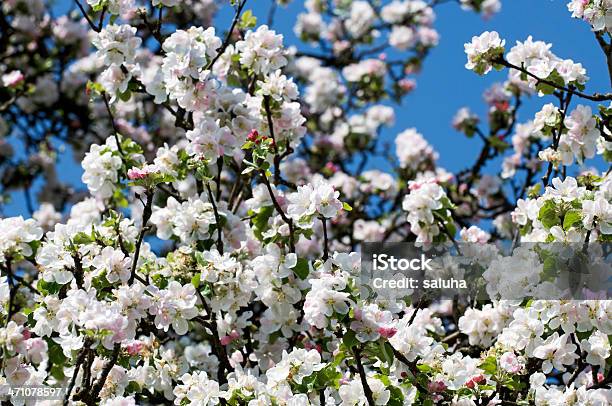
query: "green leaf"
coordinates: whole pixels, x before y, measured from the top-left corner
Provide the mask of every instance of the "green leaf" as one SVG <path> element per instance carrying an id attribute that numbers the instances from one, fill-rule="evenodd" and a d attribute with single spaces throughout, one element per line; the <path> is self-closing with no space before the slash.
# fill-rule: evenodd
<path id="1" fill-rule="evenodd" d="M 55 282 L 47 282 L 43 280 L 45 279 L 39 279 L 37 286 L 38 291 L 40 291 L 43 295 L 54 294 L 58 293 L 60 291 L 61 287 L 62 286 Z"/>
<path id="2" fill-rule="evenodd" d="M 129 89 L 122 93 L 118 93 L 118 95 L 119 99 L 125 102 L 129 101 L 131 97 L 131 92 Z"/>
<path id="3" fill-rule="evenodd" d="M 251 9 L 247 10 L 242 14 L 239 26 L 242 29 L 247 29 L 255 27 L 257 24 L 257 19 L 253 14 Z"/>
<path id="4" fill-rule="evenodd" d="M 402 406 L 404 403 L 404 396 L 400 388 L 399 388 L 395 386 L 388 386 L 387 388 L 390 392 L 390 398 L 387 404 L 387 406 Z"/>
<path id="5" fill-rule="evenodd" d="M 571 209 L 565 214 L 563 222 L 563 226 L 564 230 L 568 230 L 573 226 L 578 223 L 582 222 L 582 214 L 580 210 L 575 209 Z"/>
<path id="6" fill-rule="evenodd" d="M 308 277 L 309 271 L 309 263 L 307 259 L 303 258 L 298 258 L 297 262 L 294 268 L 293 269 L 294 273 L 301 279 L 304 280 Z"/>
<path id="7" fill-rule="evenodd" d="M 391 345 L 388 341 L 384 340 L 380 340 L 379 342 L 380 348 L 380 354 L 378 354 L 379 359 L 381 359 L 381 361 L 385 362 L 389 365 L 392 365 L 394 360 L 394 356 L 393 349 Z"/>
<path id="8" fill-rule="evenodd" d="M 324 389 L 327 387 L 331 387 L 338 388 L 340 379 L 342 378 L 342 374 L 337 370 L 336 365 L 332 363 L 327 366 L 316 373 L 316 389 Z"/>
<path id="9" fill-rule="evenodd" d="M 508 378 L 502 382 L 502 386 L 506 387 L 514 391 L 521 391 L 524 386 L 525 385 L 518 380 L 519 379 L 513 378 Z"/>
<path id="10" fill-rule="evenodd" d="M 552 256 L 551 256 L 544 258 L 543 265 L 543 270 L 542 279 L 544 280 L 548 280 L 552 278 L 557 274 L 557 270 L 558 266 L 556 258 Z"/>
<path id="11" fill-rule="evenodd" d="M 359 342 L 356 336 L 356 334 L 353 330 L 349 330 L 346 334 L 344 334 L 342 341 L 347 348 L 351 348 L 359 344 Z"/>
<path id="12" fill-rule="evenodd" d="M 539 211 L 538 218 L 544 226 L 548 229 L 552 227 L 560 224 L 560 219 L 557 213 L 555 203 L 551 200 L 547 200 Z"/>
<path id="13" fill-rule="evenodd" d="M 494 148 L 498 151 L 502 152 L 506 150 L 509 146 L 509 144 L 504 141 L 496 136 L 494 135 L 493 135 L 488 138 L 489 142 L 493 148 Z"/>
<path id="14" fill-rule="evenodd" d="M 433 368 L 430 366 L 426 364 L 418 364 L 417 367 L 418 370 L 425 373 L 428 373 L 433 371 Z"/>
<path id="15" fill-rule="evenodd" d="M 268 228 L 268 220 L 272 215 L 274 211 L 273 206 L 266 206 L 260 208 L 258 213 L 253 217 L 252 221 L 254 228 L 254 232 L 257 238 L 261 240 L 263 239 L 262 232 Z"/>
<path id="16" fill-rule="evenodd" d="M 52 376 L 59 381 L 63 381 L 65 379 L 65 375 L 63 369 L 63 365 L 54 364 L 51 368 L 50 372 L 51 376 Z"/>
<path id="17" fill-rule="evenodd" d="M 55 365 L 62 365 L 66 363 L 66 358 L 62 350 L 61 346 L 53 341 L 49 340 L 48 342 L 49 346 L 48 354 L 49 358 L 49 361 Z"/>
<path id="18" fill-rule="evenodd" d="M 493 356 L 488 356 L 479 367 L 486 373 L 492 376 L 496 374 L 497 370 L 497 361 L 495 357 Z"/>
<path id="19" fill-rule="evenodd" d="M 191 282 L 193 286 L 197 289 L 199 288 L 200 283 L 201 273 L 198 273 L 192 277 Z"/>
<path id="20" fill-rule="evenodd" d="M 556 88 L 548 84 L 541 82 L 539 82 L 536 86 L 536 90 L 537 90 L 545 95 L 549 95 L 554 93 L 555 89 Z"/>
<path id="21" fill-rule="evenodd" d="M 348 203 L 344 202 L 342 203 L 343 209 L 346 211 L 350 211 L 348 212 L 352 211 L 352 208 Z"/>
<path id="22" fill-rule="evenodd" d="M 88 244 L 93 242 L 96 240 L 84 232 L 79 232 L 72 238 L 72 242 L 77 245 L 84 244 Z"/>

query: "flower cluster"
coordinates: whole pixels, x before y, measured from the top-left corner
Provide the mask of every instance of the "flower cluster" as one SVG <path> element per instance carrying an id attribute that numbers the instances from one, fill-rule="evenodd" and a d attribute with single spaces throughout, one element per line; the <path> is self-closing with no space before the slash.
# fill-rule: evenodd
<path id="1" fill-rule="evenodd" d="M 63 386 L 65 404 L 135 405 L 140 404 L 211 405 L 370 405 L 606 405 L 611 403 L 612 309 L 606 288 L 609 270 L 605 247 L 612 237 L 612 175 L 599 161 L 612 162 L 612 111 L 610 94 L 593 92 L 582 65 L 553 55 L 550 44 L 528 38 L 506 53 L 505 42 L 495 31 L 476 36 L 465 47 L 468 68 L 482 75 L 508 67 L 509 77 L 484 91 L 484 118 L 463 107 L 453 119 L 453 127 L 482 148 L 471 166 L 452 173 L 441 167 L 434 145 L 414 128 L 400 129 L 392 140 L 386 136 L 398 113 L 394 109 L 416 86 L 415 78 L 439 38 L 434 23 L 439 2 L 418 0 L 305 2 L 293 30 L 307 46 L 285 47 L 283 34 L 273 30 L 276 3 L 270 12 L 268 25 L 260 25 L 244 0 L 233 1 L 231 27 L 215 27 L 218 3 L 211 0 L 87 0 L 69 14 L 54 19 L 46 0 L 9 0 L 0 5 L 0 140 L 1 206 L 18 191 L 31 215 L 0 218 L 0 386 Z M 468 278 L 467 268 L 477 268 L 480 276 L 468 286 L 476 293 L 450 300 L 420 297 L 414 288 L 379 298 L 361 280 L 369 264 L 364 242 L 409 242 L 434 255 L 440 248 L 458 253 L 457 262 L 442 254 L 433 263 L 432 275 Z M 588 20 L 602 49 L 609 51 L 608 0 L 569 2 L 573 16 Z M 563 263 L 574 254 L 577 261 L 588 261 L 599 280 L 583 289 L 572 278 L 557 287 L 553 282 Z M 82 166 L 84 187 L 73 186 L 55 166 L 65 143 Z M 460 0 L 460 7 L 488 17 L 502 9 L 499 0 Z M 550 98 L 525 122 L 520 107 L 534 93 Z M 0 393 L 0 401 L 24 403 Z"/>
<path id="2" fill-rule="evenodd" d="M 465 66 L 468 69 L 473 70 L 480 75 L 487 74 L 495 65 L 498 58 L 503 55 L 504 51 L 505 40 L 502 40 L 497 32 L 490 32 L 486 31 L 479 36 L 474 36 L 471 43 L 465 43 L 465 52 L 467 55 L 468 61 Z"/>
<path id="3" fill-rule="evenodd" d="M 606 0 L 572 0 L 567 5 L 568 10 L 572 13 L 572 17 L 582 19 L 589 23 L 592 27 L 594 31 L 609 31 L 612 27 L 612 5 Z"/>

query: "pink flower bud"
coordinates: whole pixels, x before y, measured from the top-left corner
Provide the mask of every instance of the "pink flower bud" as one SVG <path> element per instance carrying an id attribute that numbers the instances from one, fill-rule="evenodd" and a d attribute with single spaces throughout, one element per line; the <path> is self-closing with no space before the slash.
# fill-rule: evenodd
<path id="1" fill-rule="evenodd" d="M 428 385 L 428 390 L 433 393 L 441 392 L 446 391 L 447 387 L 443 381 L 435 381 L 433 382 L 429 382 Z"/>
<path id="2" fill-rule="evenodd" d="M 227 345 L 239 337 L 239 334 L 234 330 L 227 335 L 220 338 L 220 343 L 223 345 Z"/>
<path id="3" fill-rule="evenodd" d="M 143 342 L 139 341 L 134 341 L 126 346 L 126 350 L 129 355 L 131 356 L 135 356 L 139 354 L 144 348 L 145 346 Z"/>
<path id="4" fill-rule="evenodd" d="M 338 171 L 338 167 L 334 164 L 332 162 L 328 162 L 327 164 L 326 162 L 325 168 L 333 173 L 334 173 Z"/>
<path id="5" fill-rule="evenodd" d="M 2 76 L 2 80 L 3 86 L 8 87 L 10 88 L 15 87 L 24 81 L 25 79 L 24 75 L 18 70 L 14 71 L 12 71 Z"/>
<path id="6" fill-rule="evenodd" d="M 146 178 L 148 174 L 145 170 L 138 168 L 135 167 L 128 170 L 127 175 L 130 180 L 137 180 Z"/>
<path id="7" fill-rule="evenodd" d="M 408 92 L 413 91 L 416 87 L 416 83 L 414 80 L 408 79 L 401 79 L 398 83 L 398 84 L 403 91 Z"/>
<path id="8" fill-rule="evenodd" d="M 252 129 L 247 136 L 247 139 L 252 142 L 254 142 L 258 139 L 259 135 L 257 130 L 253 129 Z"/>
<path id="9" fill-rule="evenodd" d="M 397 329 L 393 327 L 379 327 L 377 331 L 382 337 L 389 338 L 393 337 L 397 332 Z"/>

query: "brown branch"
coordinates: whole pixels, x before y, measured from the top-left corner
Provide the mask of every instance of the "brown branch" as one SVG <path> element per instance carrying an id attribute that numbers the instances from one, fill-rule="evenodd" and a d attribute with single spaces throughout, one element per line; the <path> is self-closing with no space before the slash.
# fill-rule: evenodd
<path id="1" fill-rule="evenodd" d="M 293 220 L 286 215 L 277 200 L 274 194 L 269 181 L 267 178 L 265 171 L 262 170 L 260 174 L 268 190 L 270 197 L 275 208 L 278 213 L 286 224 L 288 225 L 290 233 L 290 250 L 292 253 L 295 252 L 294 231 L 294 227 Z"/>
<path id="2" fill-rule="evenodd" d="M 206 70 L 211 70 L 216 62 L 221 56 L 225 51 L 229 45 L 231 40 L 231 37 L 240 17 L 242 11 L 247 1 L 248 0 L 242 0 L 238 6 L 233 20 L 229 30 L 223 43 L 217 54 L 211 61 L 206 68 Z"/>
<path id="3" fill-rule="evenodd" d="M 220 254 L 223 255 L 224 251 L 222 235 L 222 229 L 221 220 L 214 197 L 212 191 L 208 182 L 207 181 L 206 187 L 208 194 L 209 199 L 212 205 L 215 219 L 218 237 L 217 242 L 217 248 Z"/>
<path id="4" fill-rule="evenodd" d="M 354 347 L 353 352 L 361 382 L 364 392 L 366 398 L 369 406 L 374 406 L 375 404 L 372 391 L 368 384 L 366 374 L 361 359 L 361 351 L 358 347 Z"/>
<path id="5" fill-rule="evenodd" d="M 510 68 L 517 70 L 536 80 L 540 83 L 548 85 L 555 88 L 591 101 L 605 101 L 612 100 L 612 93 L 607 93 L 603 94 L 599 93 L 595 93 L 591 95 L 575 90 L 575 88 L 562 86 L 555 83 L 546 79 L 539 78 L 539 77 L 522 67 L 517 66 L 509 62 L 502 57 L 493 61 L 493 62 L 504 66 Z"/>
<path id="6" fill-rule="evenodd" d="M 147 230 L 147 224 L 152 214 L 152 206 L 154 193 L 154 189 L 148 189 L 146 193 L 147 200 L 144 207 L 143 212 L 143 217 L 140 231 L 138 236 L 129 279 L 128 282 L 131 286 L 136 276 L 136 270 L 140 252 L 141 247 L 145 234 Z"/>

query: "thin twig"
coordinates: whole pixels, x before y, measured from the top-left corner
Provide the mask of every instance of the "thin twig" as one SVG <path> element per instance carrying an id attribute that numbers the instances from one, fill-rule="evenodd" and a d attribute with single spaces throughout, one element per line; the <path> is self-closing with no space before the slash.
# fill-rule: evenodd
<path id="1" fill-rule="evenodd" d="M 152 207 L 154 192 L 153 188 L 149 190 L 147 190 L 146 195 L 147 200 L 144 207 L 143 212 L 141 228 L 137 241 L 129 279 L 128 282 L 131 286 L 136 276 L 136 270 L 140 252 L 141 247 L 145 234 L 147 230 L 147 224 L 152 214 Z"/>
<path id="2" fill-rule="evenodd" d="M 237 9 L 233 20 L 231 26 L 221 47 L 217 52 L 219 53 L 214 57 L 206 68 L 206 70 L 211 70 L 216 62 L 226 50 L 230 43 L 233 32 L 235 27 L 239 21 L 242 10 L 246 4 L 247 0 L 242 0 Z"/>
<path id="3" fill-rule="evenodd" d="M 208 182 L 207 181 L 206 187 L 208 194 L 209 199 L 212 205 L 215 219 L 218 237 L 217 244 L 217 248 L 220 254 L 223 255 L 224 251 L 222 235 L 222 231 L 221 218 L 219 214 L 215 200 L 212 191 Z"/>
<path id="4" fill-rule="evenodd" d="M 510 68 L 517 70 L 531 77 L 541 83 L 551 86 L 555 88 L 575 95 L 588 100 L 595 101 L 603 101 L 612 100 L 612 94 L 610 93 L 600 94 L 602 93 L 595 93 L 591 95 L 576 90 L 572 87 L 567 87 L 559 85 L 549 80 L 540 78 L 536 75 L 530 72 L 524 68 L 515 65 L 502 58 L 501 58 L 494 61 L 494 62 L 504 66 Z"/>

